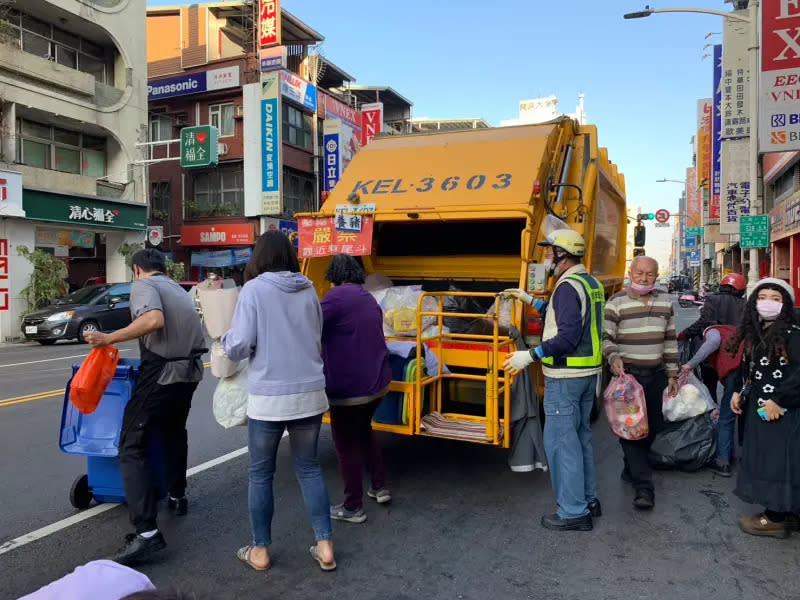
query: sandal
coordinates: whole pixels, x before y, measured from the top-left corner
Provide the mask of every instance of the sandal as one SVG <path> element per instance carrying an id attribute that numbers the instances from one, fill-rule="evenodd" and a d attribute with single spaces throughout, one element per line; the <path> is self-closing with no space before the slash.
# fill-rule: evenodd
<path id="1" fill-rule="evenodd" d="M 316 546 L 310 546 L 310 553 L 313 559 L 316 560 L 322 570 L 327 572 L 336 570 L 337 566 L 335 560 L 330 563 L 326 563 L 322 561 L 318 554 Z"/>
<path id="2" fill-rule="evenodd" d="M 269 561 L 266 566 L 259 566 L 253 563 L 250 558 L 251 552 L 256 547 L 252 545 L 248 545 L 239 549 L 236 553 L 237 558 L 244 563 L 249 566 L 253 569 L 259 571 L 264 571 L 268 570 L 271 566 Z"/>

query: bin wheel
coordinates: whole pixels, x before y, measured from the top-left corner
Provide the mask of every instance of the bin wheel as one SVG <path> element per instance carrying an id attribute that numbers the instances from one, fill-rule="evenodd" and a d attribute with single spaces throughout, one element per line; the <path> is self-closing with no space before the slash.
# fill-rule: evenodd
<path id="1" fill-rule="evenodd" d="M 70 501 L 73 507 L 80 510 L 83 510 L 88 508 L 93 498 L 93 494 L 89 485 L 87 473 L 77 477 L 73 483 L 70 492 Z"/>

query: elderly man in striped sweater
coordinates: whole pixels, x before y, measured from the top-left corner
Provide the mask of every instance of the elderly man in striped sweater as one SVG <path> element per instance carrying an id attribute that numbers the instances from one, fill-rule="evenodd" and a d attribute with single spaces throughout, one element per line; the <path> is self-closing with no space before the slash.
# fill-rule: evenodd
<path id="1" fill-rule="evenodd" d="M 642 386 L 645 393 L 650 431 L 648 438 L 635 441 L 620 439 L 624 455 L 625 464 L 621 478 L 635 487 L 634 507 L 643 510 L 654 508 L 654 490 L 651 467 L 648 462 L 648 452 L 654 436 L 663 426 L 662 399 L 664 389 L 669 387 L 672 394 L 676 392 L 679 357 L 672 300 L 668 294 L 655 288 L 655 282 L 658 276 L 658 262 L 651 257 L 641 256 L 633 260 L 630 267 L 631 286 L 609 298 L 605 308 L 604 343 L 603 352 L 613 374 L 630 373 Z"/>

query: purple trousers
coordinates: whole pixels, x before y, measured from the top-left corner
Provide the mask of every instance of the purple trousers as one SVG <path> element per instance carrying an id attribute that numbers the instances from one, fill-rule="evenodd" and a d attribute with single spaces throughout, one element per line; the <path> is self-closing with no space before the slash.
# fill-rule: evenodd
<path id="1" fill-rule="evenodd" d="M 344 507 L 348 510 L 357 510 L 363 507 L 363 475 L 365 468 L 370 472 L 372 489 L 377 490 L 386 487 L 386 471 L 383 455 L 371 426 L 371 422 L 380 400 L 379 399 L 368 403 L 354 406 L 337 406 L 331 405 L 330 410 L 332 434 L 337 453 L 344 486 Z"/>

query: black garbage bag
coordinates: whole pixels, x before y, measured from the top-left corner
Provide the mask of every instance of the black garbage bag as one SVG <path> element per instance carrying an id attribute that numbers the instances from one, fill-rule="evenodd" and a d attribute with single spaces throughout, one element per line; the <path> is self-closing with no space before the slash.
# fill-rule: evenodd
<path id="1" fill-rule="evenodd" d="M 717 444 L 715 428 L 709 412 L 683 421 L 675 422 L 665 422 L 665 428 L 657 433 L 650 448 L 649 455 L 649 460 L 654 469 L 674 469 L 686 471 L 696 471 L 703 467 L 715 457 Z"/>

